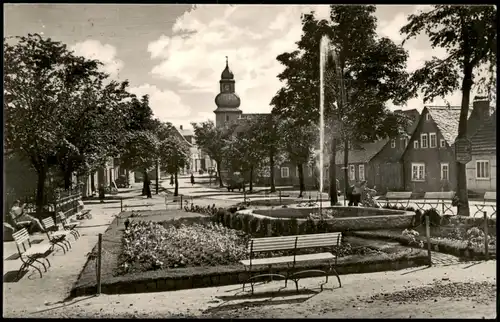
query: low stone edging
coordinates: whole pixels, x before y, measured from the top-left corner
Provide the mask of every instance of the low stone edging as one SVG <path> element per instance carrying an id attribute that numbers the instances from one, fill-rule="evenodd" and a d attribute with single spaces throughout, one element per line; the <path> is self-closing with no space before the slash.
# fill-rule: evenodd
<path id="1" fill-rule="evenodd" d="M 242 265 L 234 265 L 218 267 L 201 267 L 196 274 L 187 275 L 186 269 L 176 269 L 152 272 L 139 273 L 131 276 L 110 277 L 101 284 L 101 292 L 105 294 L 120 294 L 154 292 L 170 291 L 186 289 L 241 284 L 250 276 Z M 351 257 L 339 258 L 336 270 L 340 275 L 360 273 L 365 273 L 396 270 L 419 266 L 428 265 L 426 252 L 421 250 L 414 250 L 412 254 L 400 254 L 394 256 L 379 254 L 365 257 L 361 260 Z M 89 285 L 84 285 L 76 287 L 71 290 L 71 297 L 75 297 L 87 295 L 92 295 L 96 293 L 96 283 Z M 325 267 L 317 264 L 300 267 L 311 269 Z M 283 273 L 287 267 L 277 267 L 272 271 Z M 168 274 L 173 275 L 177 272 L 178 276 L 164 276 Z M 336 283 L 335 279 L 328 283 Z M 263 267 L 260 271 L 267 270 Z"/>
<path id="2" fill-rule="evenodd" d="M 440 241 L 435 240 L 431 239 L 431 249 L 434 251 L 456 256 L 462 258 L 473 260 L 484 260 L 485 256 L 484 252 L 477 252 L 472 248 L 465 247 L 459 248 L 454 247 L 446 244 Z M 348 233 L 351 234 L 350 235 L 367 239 L 371 238 L 374 239 L 387 240 L 391 240 L 396 241 L 405 246 L 413 247 L 414 248 L 419 248 L 416 246 L 409 246 L 409 239 L 403 236 L 389 236 L 382 234 L 378 234 L 375 232 L 352 231 Z M 489 252 L 489 259 L 496 259 L 496 252 Z M 424 240 L 424 249 L 427 249 L 427 244 Z"/>

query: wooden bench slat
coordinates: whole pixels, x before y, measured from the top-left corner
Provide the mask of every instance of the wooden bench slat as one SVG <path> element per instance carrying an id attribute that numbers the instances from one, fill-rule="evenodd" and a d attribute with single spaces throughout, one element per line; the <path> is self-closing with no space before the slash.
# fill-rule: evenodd
<path id="1" fill-rule="evenodd" d="M 318 234 L 300 235 L 281 236 L 279 237 L 268 237 L 251 239 L 254 241 L 254 244 L 258 242 L 269 242 L 267 241 L 273 242 L 273 243 L 278 241 L 293 240 L 295 241 L 295 238 L 299 237 L 299 239 L 308 239 L 329 238 L 338 238 L 338 236 L 342 234 L 339 232 L 335 232 L 337 233 L 322 233 Z"/>
<path id="2" fill-rule="evenodd" d="M 29 234 L 26 228 L 23 228 L 12 234 L 13 237 L 16 243 L 16 244 L 20 245 L 29 240 Z"/>
<path id="3" fill-rule="evenodd" d="M 326 238 L 324 239 L 310 239 L 306 240 L 300 239 L 297 240 L 297 248 L 316 247 L 337 245 L 337 238 Z M 249 244 L 248 249 L 252 248 L 253 251 L 264 251 L 267 249 L 279 247 L 281 248 L 285 247 L 294 248 L 295 246 L 295 240 L 293 241 L 278 242 L 271 244 L 272 243 L 260 244 L 254 244 L 253 247 Z M 316 246 L 309 246 L 311 245 L 318 245 Z"/>
<path id="4" fill-rule="evenodd" d="M 484 196 L 484 200 L 487 201 L 496 201 L 496 192 L 492 191 L 487 191 Z"/>
<path id="5" fill-rule="evenodd" d="M 252 259 L 252 265 L 268 265 L 284 263 L 293 263 L 294 261 L 294 256 L 283 256 L 279 257 L 266 258 L 256 259 Z M 303 255 L 299 255 L 295 257 L 296 262 L 302 261 L 323 260 L 335 259 L 335 255 L 330 253 L 326 252 L 325 253 L 307 254 Z M 250 265 L 250 260 L 242 260 L 239 262 L 246 266 Z"/>
<path id="6" fill-rule="evenodd" d="M 386 199 L 410 199 L 412 195 L 412 193 L 410 190 L 409 192 L 405 191 L 406 192 L 387 192 L 385 196 Z"/>
<path id="7" fill-rule="evenodd" d="M 450 199 L 450 200 L 454 197 L 455 193 L 456 192 L 451 191 L 449 192 L 426 192 L 423 199 Z"/>

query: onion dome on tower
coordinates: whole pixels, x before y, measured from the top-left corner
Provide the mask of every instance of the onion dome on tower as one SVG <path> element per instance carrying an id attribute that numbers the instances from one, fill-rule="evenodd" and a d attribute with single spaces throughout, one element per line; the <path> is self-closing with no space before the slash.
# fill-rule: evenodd
<path id="1" fill-rule="evenodd" d="M 234 75 L 230 69 L 228 63 L 228 59 L 226 55 L 226 66 L 221 75 L 220 84 L 220 92 L 215 98 L 215 104 L 217 105 L 217 109 L 213 112 L 216 114 L 216 125 L 221 126 L 228 122 L 234 121 L 239 118 L 242 112 L 239 108 L 241 102 L 239 96 L 235 92 L 235 84 Z"/>

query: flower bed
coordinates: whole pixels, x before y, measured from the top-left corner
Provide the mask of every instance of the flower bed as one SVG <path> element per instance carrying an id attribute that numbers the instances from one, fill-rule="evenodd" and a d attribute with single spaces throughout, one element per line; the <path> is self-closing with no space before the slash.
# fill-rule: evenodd
<path id="1" fill-rule="evenodd" d="M 240 260 L 248 258 L 247 243 L 250 237 L 241 231 L 226 228 L 219 224 L 215 224 L 211 222 L 193 223 L 189 225 L 176 221 L 172 221 L 159 223 L 142 221 L 130 223 L 129 229 L 125 230 L 122 240 L 123 250 L 119 260 L 121 264 L 118 269 L 118 275 L 145 271 L 189 267 L 226 265 L 237 264 Z M 353 247 L 349 243 L 343 242 L 340 247 L 302 249 L 297 252 L 298 255 L 325 251 L 332 252 L 339 257 L 351 255 L 363 255 L 374 254 L 378 252 L 367 247 Z M 258 253 L 256 257 L 282 256 L 293 255 L 293 250 L 275 251 L 268 253 Z"/>

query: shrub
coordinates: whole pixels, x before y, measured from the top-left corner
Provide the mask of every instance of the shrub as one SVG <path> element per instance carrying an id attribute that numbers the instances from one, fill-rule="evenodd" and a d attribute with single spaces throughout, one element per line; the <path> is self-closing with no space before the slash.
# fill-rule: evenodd
<path id="1" fill-rule="evenodd" d="M 261 224 L 259 228 L 258 236 L 261 237 L 266 237 L 268 234 L 268 227 L 270 223 L 271 225 L 271 220 L 268 218 L 264 218 L 261 222 Z"/>
<path id="2" fill-rule="evenodd" d="M 279 220 L 273 220 L 272 223 L 272 236 L 283 236 L 284 225 L 283 220 L 281 220 L 277 219 Z"/>
<path id="3" fill-rule="evenodd" d="M 226 211 L 224 214 L 224 226 L 228 228 L 232 227 L 231 226 L 231 219 L 232 215 L 231 213 Z"/>
<path id="4" fill-rule="evenodd" d="M 305 233 L 308 234 L 312 234 L 316 233 L 316 224 L 314 219 L 308 218 L 305 223 Z"/>
<path id="5" fill-rule="evenodd" d="M 430 225 L 435 227 L 439 227 L 441 223 L 441 218 L 440 214 L 435 210 L 437 209 L 431 208 L 433 209 L 428 209 L 423 212 L 424 221 L 426 216 L 429 216 Z M 425 224 L 425 220 L 423 223 Z"/>
<path id="6" fill-rule="evenodd" d="M 260 222 L 258 218 L 253 216 L 249 216 L 250 219 L 249 224 L 250 231 L 252 235 L 257 235 L 257 232 L 259 228 L 259 222 Z"/>
<path id="7" fill-rule="evenodd" d="M 239 216 L 234 213 L 233 212 L 230 216 L 230 228 L 235 229 L 240 229 L 238 228 L 240 221 Z"/>
<path id="8" fill-rule="evenodd" d="M 328 232 L 328 227 L 329 229 L 328 223 L 323 219 L 319 219 L 316 224 L 316 233 L 324 233 Z"/>
<path id="9" fill-rule="evenodd" d="M 289 226 L 288 230 L 291 236 L 292 235 L 297 235 L 299 234 L 298 225 L 298 221 L 295 217 L 288 220 L 288 226 Z"/>

